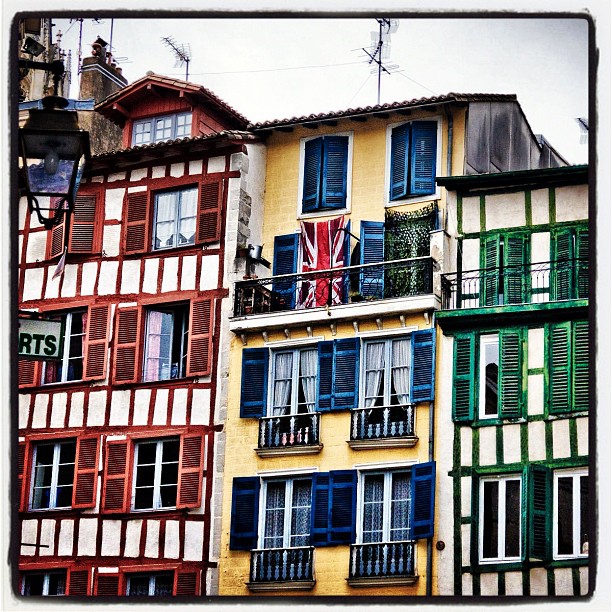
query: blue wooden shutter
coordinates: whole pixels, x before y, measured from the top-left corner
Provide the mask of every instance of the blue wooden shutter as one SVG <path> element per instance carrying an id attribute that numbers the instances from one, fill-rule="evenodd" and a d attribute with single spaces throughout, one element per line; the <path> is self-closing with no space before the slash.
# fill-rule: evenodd
<path id="1" fill-rule="evenodd" d="M 241 398 L 240 409 L 240 417 L 245 418 L 260 418 L 264 416 L 266 412 L 268 377 L 269 350 L 266 348 L 252 348 L 250 349 L 243 349 L 242 360 Z"/>
<path id="2" fill-rule="evenodd" d="M 521 416 L 523 404 L 523 350 L 522 333 L 518 330 L 504 330 L 500 335 L 500 366 L 501 370 L 500 381 L 500 392 L 499 396 L 500 408 L 499 415 L 503 418 L 517 418 Z"/>
<path id="3" fill-rule="evenodd" d="M 339 470 L 326 473 L 314 473 L 313 478 L 313 499 L 311 517 L 311 544 L 315 546 L 325 546 L 354 543 L 356 538 L 356 508 L 357 472 L 353 470 Z"/>
<path id="4" fill-rule="evenodd" d="M 420 539 L 433 537 L 434 529 L 435 478 L 435 462 L 428 462 L 415 465 L 412 467 L 411 476 L 411 509 L 410 524 L 409 528 L 410 532 L 410 539 Z"/>
<path id="5" fill-rule="evenodd" d="M 474 419 L 474 387 L 475 383 L 474 379 L 475 363 L 475 338 L 474 334 L 457 334 L 454 339 L 453 401 L 452 412 L 453 420 L 458 421 L 468 421 Z"/>
<path id="6" fill-rule="evenodd" d="M 295 274 L 297 271 L 297 267 L 299 244 L 299 234 L 294 233 L 290 234 L 275 236 L 274 243 L 273 276 L 288 274 Z M 273 281 L 273 291 L 277 294 L 276 298 L 283 301 L 287 309 L 292 309 L 295 307 L 296 293 L 296 279 Z"/>
<path id="7" fill-rule="evenodd" d="M 304 149 L 304 166 L 303 189 L 302 212 L 311 212 L 317 210 L 321 202 L 321 180 L 323 149 L 323 138 L 315 138 L 305 142 Z"/>
<path id="8" fill-rule="evenodd" d="M 428 401 L 433 401 L 434 397 L 434 379 L 435 357 L 435 328 L 413 332 L 411 336 L 412 356 L 413 362 L 411 372 L 412 376 L 411 385 L 411 402 Z"/>
<path id="9" fill-rule="evenodd" d="M 317 411 L 324 411 L 350 409 L 357 407 L 359 382 L 359 338 L 348 338 L 334 341 L 320 342 L 318 346 L 319 367 L 318 386 L 318 400 Z"/>
<path id="10" fill-rule="evenodd" d="M 415 122 L 412 125 L 411 152 L 410 191 L 411 195 L 422 195 L 435 193 L 436 160 L 437 126 L 437 122 Z"/>
<path id="11" fill-rule="evenodd" d="M 384 261 L 384 239 L 385 229 L 384 222 L 365 221 L 361 221 L 360 238 L 361 252 L 360 265 L 366 264 L 379 263 Z M 374 268 L 362 270 L 360 277 L 360 292 L 363 297 L 375 297 L 379 299 L 383 297 L 384 283 L 384 273 L 382 268 Z"/>
<path id="12" fill-rule="evenodd" d="M 409 156 L 409 150 L 410 124 L 406 123 L 393 129 L 391 135 L 391 142 L 390 197 L 390 201 L 407 196 L 408 184 Z"/>
<path id="13" fill-rule="evenodd" d="M 348 153 L 348 137 L 344 136 L 331 136 L 323 138 L 323 165 L 322 198 L 321 207 L 327 209 L 340 209 L 346 207 L 347 187 Z"/>
<path id="14" fill-rule="evenodd" d="M 572 395 L 573 397 L 572 410 L 589 410 L 589 355 L 590 351 L 588 321 L 578 321 L 573 323 L 572 330 L 573 358 Z"/>
<path id="15" fill-rule="evenodd" d="M 258 514 L 260 481 L 259 477 L 237 477 L 233 479 L 231 510 L 230 543 L 230 550 L 251 550 L 257 547 Z"/>
<path id="16" fill-rule="evenodd" d="M 549 560 L 551 556 L 552 526 L 551 522 L 552 510 L 552 474 L 550 469 L 541 465 L 529 465 L 524 476 L 528 483 L 528 496 L 522 503 L 526 505 L 528 514 L 527 537 L 528 560 Z"/>

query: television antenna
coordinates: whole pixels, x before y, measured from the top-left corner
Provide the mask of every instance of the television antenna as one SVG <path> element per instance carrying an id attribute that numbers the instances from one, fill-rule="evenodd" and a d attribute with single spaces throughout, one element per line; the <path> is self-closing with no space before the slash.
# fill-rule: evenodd
<path id="1" fill-rule="evenodd" d="M 587 118 L 580 117 L 575 119 L 579 126 L 581 134 L 580 135 L 580 144 L 584 144 L 588 141 L 588 136 L 589 126 Z"/>
<path id="2" fill-rule="evenodd" d="M 160 39 L 172 50 L 175 55 L 176 61 L 175 67 L 179 67 L 186 66 L 186 73 L 185 80 L 189 80 L 189 63 L 191 59 L 191 50 L 189 44 L 185 45 L 176 42 L 173 37 L 167 36 Z"/>
<path id="3" fill-rule="evenodd" d="M 379 26 L 378 31 L 371 32 L 371 45 L 369 50 L 364 48 L 363 51 L 368 55 L 369 59 L 368 64 L 377 64 L 372 68 L 372 72 L 378 72 L 377 97 L 377 104 L 380 104 L 381 82 L 381 76 L 383 72 L 389 74 L 400 67 L 396 64 L 385 64 L 390 57 L 390 46 L 391 34 L 395 33 L 399 26 L 399 20 L 394 19 L 376 18 Z"/>

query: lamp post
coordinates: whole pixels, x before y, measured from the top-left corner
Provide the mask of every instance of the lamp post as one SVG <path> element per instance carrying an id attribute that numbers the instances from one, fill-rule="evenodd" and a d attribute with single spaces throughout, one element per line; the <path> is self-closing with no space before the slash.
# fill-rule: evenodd
<path id="1" fill-rule="evenodd" d="M 26 196 L 30 210 L 36 213 L 39 221 L 47 230 L 61 223 L 64 214 L 70 214 L 74 207 L 74 202 L 86 160 L 90 157 L 89 133 L 78 126 L 78 117 L 76 111 L 64 110 L 68 104 L 66 98 L 55 95 L 45 97 L 42 101 L 43 109 L 31 109 L 25 124 L 19 131 L 19 152 L 21 160 L 20 172 L 22 176 L 21 193 Z M 64 71 L 63 63 L 59 60 L 49 63 L 30 60 L 19 60 L 19 66 L 23 68 L 41 69 L 54 73 L 54 94 L 57 94 L 59 81 Z M 49 203 L 46 207 L 38 198 L 49 198 Z"/>

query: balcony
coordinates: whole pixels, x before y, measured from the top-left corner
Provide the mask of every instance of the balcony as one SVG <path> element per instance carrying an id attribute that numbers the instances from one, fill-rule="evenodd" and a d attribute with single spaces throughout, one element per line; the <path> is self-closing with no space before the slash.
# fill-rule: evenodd
<path id="1" fill-rule="evenodd" d="M 418 578 L 415 567 L 415 543 L 411 541 L 372 543 L 351 545 L 349 574 L 348 583 L 352 586 L 359 587 L 387 585 L 407 585 L 414 584 Z"/>
<path id="2" fill-rule="evenodd" d="M 280 590 L 308 590 L 313 588 L 315 584 L 314 575 L 314 547 L 294 547 L 296 548 L 263 549 L 251 551 L 250 574 L 250 581 L 247 585 L 251 591 Z"/>
<path id="3" fill-rule="evenodd" d="M 291 322 L 308 324 L 333 320 L 334 316 L 359 317 L 380 313 L 379 301 L 386 300 L 385 312 L 401 313 L 439 308 L 439 297 L 434 296 L 434 274 L 438 268 L 437 263 L 432 257 L 419 257 L 357 266 L 255 279 L 237 282 L 235 288 L 234 316 L 230 323 L 230 329 L 235 332 L 281 325 L 288 320 L 282 316 L 291 314 Z"/>
<path id="4" fill-rule="evenodd" d="M 396 406 L 361 408 L 353 410 L 351 414 L 351 430 L 349 446 L 354 449 L 375 449 L 397 447 L 412 447 L 417 443 L 418 439 L 415 434 L 414 422 L 415 404 Z"/>
<path id="5" fill-rule="evenodd" d="M 299 414 L 267 417 L 259 419 L 259 429 L 257 454 L 262 457 L 295 454 L 314 454 L 321 451 L 322 445 L 319 440 L 320 422 L 320 414 L 316 413 Z"/>
<path id="6" fill-rule="evenodd" d="M 572 259 L 564 261 L 533 263 L 519 266 L 508 266 L 459 272 L 442 275 L 442 309 L 447 310 L 481 308 L 514 305 L 539 304 L 572 300 L 587 300 L 589 291 L 589 278 L 588 261 L 584 259 Z"/>

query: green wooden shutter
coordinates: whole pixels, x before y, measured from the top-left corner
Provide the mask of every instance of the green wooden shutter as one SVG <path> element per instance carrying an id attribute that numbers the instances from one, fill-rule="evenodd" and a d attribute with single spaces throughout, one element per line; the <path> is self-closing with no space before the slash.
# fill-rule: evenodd
<path id="1" fill-rule="evenodd" d="M 549 328 L 549 337 L 548 341 L 549 349 L 549 387 L 548 391 L 549 409 L 551 413 L 567 412 L 570 408 L 570 370 L 571 344 L 570 321 L 558 324 L 551 324 Z"/>
<path id="2" fill-rule="evenodd" d="M 572 279 L 574 263 L 572 260 L 573 256 L 573 238 L 571 230 L 560 230 L 554 235 L 553 246 L 553 264 L 554 268 L 553 281 L 553 292 L 555 300 L 563 300 L 570 299 L 572 291 Z"/>
<path id="3" fill-rule="evenodd" d="M 526 280 L 528 276 L 525 264 L 528 259 L 526 256 L 526 247 L 527 243 L 525 235 L 509 235 L 505 237 L 504 262 L 504 304 L 519 304 L 524 302 L 527 294 L 526 289 Z"/>
<path id="4" fill-rule="evenodd" d="M 472 334 L 457 334 L 454 340 L 454 368 L 453 391 L 453 420 L 458 421 L 468 421 L 474 419 L 474 375 L 475 353 L 475 336 Z"/>
<path id="5" fill-rule="evenodd" d="M 573 371 L 572 388 L 573 404 L 570 408 L 577 410 L 588 410 L 589 406 L 589 330 L 587 321 L 579 321 L 573 323 L 572 334 L 572 342 L 574 351 L 573 356 Z"/>
<path id="6" fill-rule="evenodd" d="M 576 297 L 580 299 L 587 299 L 589 296 L 589 234 L 588 229 L 578 229 L 576 232 L 576 255 L 578 259 L 575 263 L 575 267 L 577 276 L 576 285 L 577 293 Z"/>
<path id="7" fill-rule="evenodd" d="M 517 418 L 521 416 L 523 403 L 523 352 L 522 333 L 517 330 L 506 330 L 500 333 L 500 362 L 501 368 L 499 401 L 500 405 L 499 416 L 503 418 Z"/>
<path id="8" fill-rule="evenodd" d="M 545 561 L 551 558 L 552 525 L 551 521 L 552 511 L 552 471 L 544 465 L 530 465 L 526 472 L 526 479 L 528 483 L 527 492 L 527 498 L 523 500 L 528 514 L 526 539 L 527 543 L 527 554 L 529 560 L 540 560 Z"/>
<path id="9" fill-rule="evenodd" d="M 484 270 L 481 281 L 481 303 L 482 306 L 493 306 L 498 304 L 498 290 L 499 266 L 499 235 L 494 235 L 484 239 L 484 245 L 483 253 L 484 259 L 483 266 Z"/>

